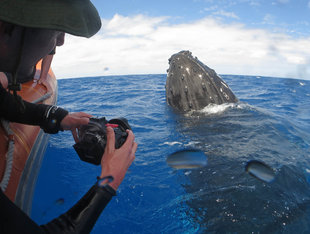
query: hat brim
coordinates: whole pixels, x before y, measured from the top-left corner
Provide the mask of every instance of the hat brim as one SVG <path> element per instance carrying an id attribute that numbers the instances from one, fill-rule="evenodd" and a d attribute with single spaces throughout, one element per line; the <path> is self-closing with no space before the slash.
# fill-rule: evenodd
<path id="1" fill-rule="evenodd" d="M 50 29 L 61 31 L 74 35 L 88 38 L 94 35 L 101 27 L 101 22 L 99 14 L 93 4 L 88 0 L 0 0 L 0 20 L 21 26 L 28 27 Z"/>

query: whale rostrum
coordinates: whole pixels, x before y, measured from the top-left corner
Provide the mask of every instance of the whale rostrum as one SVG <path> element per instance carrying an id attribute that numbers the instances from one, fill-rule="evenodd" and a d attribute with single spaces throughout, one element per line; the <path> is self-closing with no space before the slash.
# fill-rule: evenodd
<path id="1" fill-rule="evenodd" d="M 182 112 L 186 112 L 192 110 L 199 110 L 210 104 L 214 104 L 233 103 L 238 102 L 238 98 L 234 94 L 226 83 L 217 75 L 215 71 L 211 69 L 196 58 L 193 57 L 191 51 L 182 51 L 171 56 L 169 60 L 169 66 L 166 83 L 166 99 L 168 104 L 174 108 Z"/>

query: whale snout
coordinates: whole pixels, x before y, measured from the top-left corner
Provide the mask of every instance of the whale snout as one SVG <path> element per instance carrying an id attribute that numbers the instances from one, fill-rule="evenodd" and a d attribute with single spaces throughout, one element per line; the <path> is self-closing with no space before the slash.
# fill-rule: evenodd
<path id="1" fill-rule="evenodd" d="M 166 91 L 166 99 L 168 104 L 179 111 L 186 112 L 192 110 L 199 110 L 212 103 L 217 104 L 238 102 L 238 100 L 229 87 L 216 73 L 216 72 L 205 65 L 196 58 L 193 57 L 191 51 L 182 51 L 169 57 L 169 69 L 167 70 Z"/>

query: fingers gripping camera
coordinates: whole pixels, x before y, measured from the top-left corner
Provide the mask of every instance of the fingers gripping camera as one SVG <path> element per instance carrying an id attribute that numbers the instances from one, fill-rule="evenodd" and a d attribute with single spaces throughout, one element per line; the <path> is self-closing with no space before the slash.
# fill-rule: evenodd
<path id="1" fill-rule="evenodd" d="M 79 142 L 74 145 L 72 145 L 82 161 L 88 162 L 97 165 L 99 165 L 104 152 L 107 141 L 107 137 L 106 130 L 107 126 L 111 126 L 114 130 L 115 134 L 115 148 L 117 149 L 121 147 L 126 140 L 128 135 L 126 131 L 127 129 L 132 130 L 126 118 L 118 118 L 107 121 L 104 116 L 103 118 L 96 119 L 98 118 L 91 118 L 88 125 L 85 125 L 81 127 L 78 133 L 79 137 Z"/>

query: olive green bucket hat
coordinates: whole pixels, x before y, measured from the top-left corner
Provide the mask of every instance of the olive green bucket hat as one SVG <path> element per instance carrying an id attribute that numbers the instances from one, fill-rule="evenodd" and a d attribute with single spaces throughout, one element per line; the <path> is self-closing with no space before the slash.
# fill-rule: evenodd
<path id="1" fill-rule="evenodd" d="M 26 27 L 51 29 L 65 32 L 70 34 L 89 38 L 99 31 L 101 25 L 101 21 L 98 12 L 90 0 L 0 0 L 0 20 L 10 23 Z"/>

